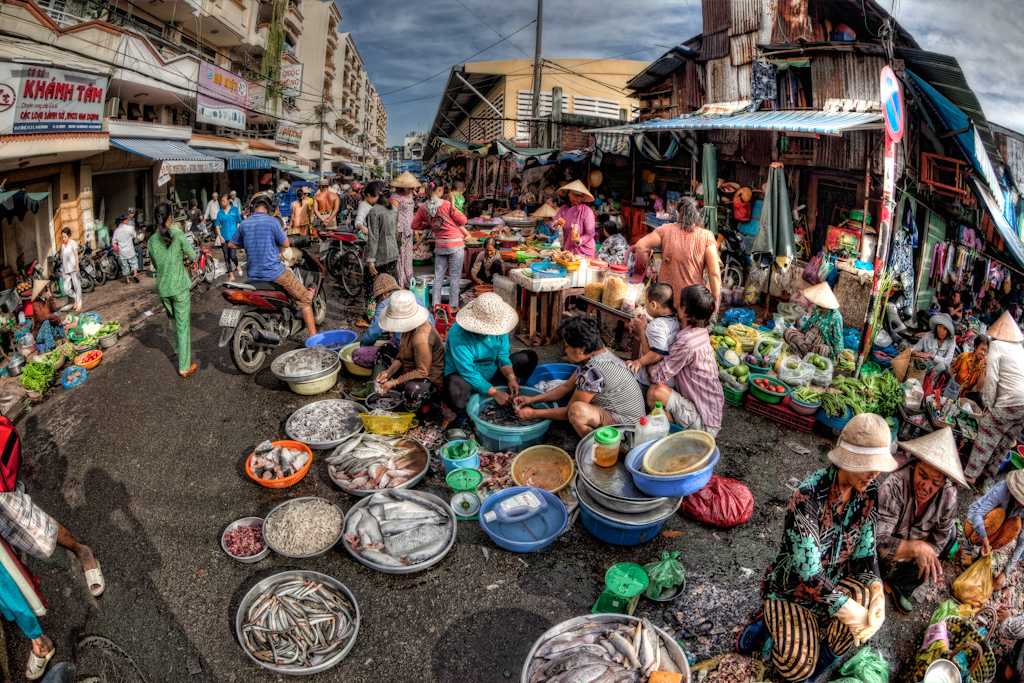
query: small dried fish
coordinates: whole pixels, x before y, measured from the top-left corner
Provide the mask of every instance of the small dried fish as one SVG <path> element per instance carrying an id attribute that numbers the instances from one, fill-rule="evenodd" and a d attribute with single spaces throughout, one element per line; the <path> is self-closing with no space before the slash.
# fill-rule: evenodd
<path id="1" fill-rule="evenodd" d="M 307 443 L 319 444 L 335 442 L 354 434 L 362 426 L 357 405 L 349 401 L 330 399 L 315 402 L 298 409 L 289 418 L 285 429 L 292 438 Z"/>
<path id="2" fill-rule="evenodd" d="M 311 555 L 328 549 L 337 539 L 342 528 L 342 514 L 336 506 L 321 498 L 299 499 L 269 514 L 264 523 L 264 536 L 270 546 L 277 551 L 288 556 L 300 556 Z"/>
<path id="3" fill-rule="evenodd" d="M 298 672 L 323 662 L 345 647 L 355 632 L 355 609 L 342 592 L 321 582 L 305 579 L 285 573 L 260 593 L 247 610 L 242 627 L 242 646 L 257 660 L 291 668 Z"/>

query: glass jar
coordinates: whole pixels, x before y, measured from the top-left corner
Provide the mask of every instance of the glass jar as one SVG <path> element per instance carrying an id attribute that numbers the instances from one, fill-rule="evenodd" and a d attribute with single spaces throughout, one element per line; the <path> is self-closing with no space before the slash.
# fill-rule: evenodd
<path id="1" fill-rule="evenodd" d="M 594 436 L 594 449 L 593 460 L 595 464 L 600 467 L 614 467 L 617 463 L 619 458 L 622 435 L 620 431 L 613 427 L 603 427 L 595 431 Z"/>

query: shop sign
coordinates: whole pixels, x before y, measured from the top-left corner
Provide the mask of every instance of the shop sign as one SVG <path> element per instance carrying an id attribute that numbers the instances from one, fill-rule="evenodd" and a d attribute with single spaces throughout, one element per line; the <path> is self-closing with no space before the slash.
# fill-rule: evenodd
<path id="1" fill-rule="evenodd" d="M 219 160 L 166 160 L 161 162 L 159 177 L 182 174 L 197 173 L 216 173 L 224 171 L 224 161 Z"/>
<path id="2" fill-rule="evenodd" d="M 103 126 L 103 112 L 108 83 L 107 77 L 83 72 L 45 66 L 8 63 L 0 63 L 0 134 L 21 134 L 78 131 L 101 131 Z"/>
<path id="3" fill-rule="evenodd" d="M 250 100 L 248 81 L 226 70 L 205 62 L 200 62 L 198 88 L 196 121 L 213 125 L 244 130 L 246 119 L 245 110 Z"/>
<path id="4" fill-rule="evenodd" d="M 294 146 L 298 146 L 301 142 L 302 132 L 301 128 L 296 124 L 288 121 L 278 120 L 275 138 L 275 143 Z"/>
<path id="5" fill-rule="evenodd" d="M 302 64 L 282 64 L 280 68 L 280 78 L 282 90 L 282 95 L 286 97 L 296 97 L 300 95 L 302 91 L 302 84 L 303 68 Z"/>
<path id="6" fill-rule="evenodd" d="M 265 111 L 266 101 L 266 91 L 265 86 L 251 82 L 248 82 L 248 91 L 246 103 L 246 107 L 250 112 L 262 113 Z"/>

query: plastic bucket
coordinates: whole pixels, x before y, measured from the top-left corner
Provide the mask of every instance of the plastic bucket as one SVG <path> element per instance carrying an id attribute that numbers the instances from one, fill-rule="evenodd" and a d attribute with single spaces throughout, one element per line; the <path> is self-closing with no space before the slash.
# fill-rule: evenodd
<path id="1" fill-rule="evenodd" d="M 575 364 L 567 363 L 545 363 L 537 366 L 526 382 L 526 386 L 536 387 L 538 383 L 553 380 L 564 380 L 569 378 L 578 368 Z M 568 405 L 571 398 L 571 394 L 559 401 L 559 405 L 563 406 Z"/>
<path id="2" fill-rule="evenodd" d="M 357 335 L 354 331 L 343 329 L 322 332 L 311 336 L 305 342 L 305 347 L 323 346 L 335 351 L 339 351 L 343 347 L 347 346 L 356 340 Z"/>
<path id="3" fill-rule="evenodd" d="M 468 442 L 465 440 L 454 440 L 445 444 L 440 450 L 444 472 L 447 474 L 459 469 L 464 469 L 478 470 L 480 465 L 479 449 L 474 447 L 472 455 L 463 458 L 453 459 L 448 457 L 449 449 L 454 446 Z"/>
<path id="4" fill-rule="evenodd" d="M 644 526 L 627 526 L 604 517 L 592 511 L 585 506 L 580 505 L 580 519 L 585 529 L 599 540 L 612 545 L 633 546 L 648 542 L 655 538 L 664 526 L 667 519 Z"/>

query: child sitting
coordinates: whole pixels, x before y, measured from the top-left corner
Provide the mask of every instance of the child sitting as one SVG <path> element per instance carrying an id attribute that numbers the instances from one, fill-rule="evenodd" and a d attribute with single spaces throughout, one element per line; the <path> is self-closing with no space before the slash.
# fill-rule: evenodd
<path id="1" fill-rule="evenodd" d="M 651 381 L 647 368 L 658 363 L 668 354 L 680 327 L 673 301 L 673 288 L 664 282 L 650 286 L 646 295 L 647 301 L 645 309 L 651 320 L 647 323 L 645 333 L 641 338 L 641 355 L 638 359 L 630 361 L 627 364 L 642 385 L 650 385 Z"/>

